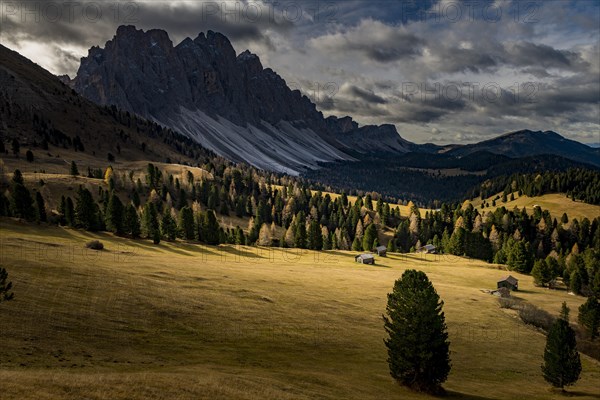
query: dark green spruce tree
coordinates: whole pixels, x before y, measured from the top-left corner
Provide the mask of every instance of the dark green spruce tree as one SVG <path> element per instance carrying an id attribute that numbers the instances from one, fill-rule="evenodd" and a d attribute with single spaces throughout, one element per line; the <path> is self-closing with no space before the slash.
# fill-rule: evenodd
<path id="1" fill-rule="evenodd" d="M 307 247 L 312 250 L 321 250 L 323 246 L 323 241 L 321 229 L 319 222 L 315 220 L 312 220 L 309 225 L 309 229 L 307 235 Z"/>
<path id="2" fill-rule="evenodd" d="M 176 223 L 171 214 L 169 210 L 165 210 L 161 222 L 161 231 L 163 238 L 165 238 L 169 241 L 174 241 L 177 236 L 177 227 Z"/>
<path id="3" fill-rule="evenodd" d="M 587 299 L 587 301 L 579 307 L 578 321 L 581 326 L 585 328 L 592 341 L 598 336 L 600 327 L 600 303 L 595 296 L 592 296 Z"/>
<path id="4" fill-rule="evenodd" d="M 112 232 L 119 235 L 124 233 L 124 207 L 121 201 L 117 195 L 113 192 L 109 200 L 106 211 L 105 216 L 105 221 L 107 229 Z"/>
<path id="5" fill-rule="evenodd" d="M 390 336 L 384 342 L 388 351 L 388 362 L 391 376 L 401 384 L 414 390 L 437 394 L 444 393 L 441 384 L 446 381 L 451 368 L 448 335 L 442 301 L 425 273 L 421 271 L 411 270 L 406 270 L 400 279 L 395 282 L 393 292 L 389 294 L 386 310 L 387 315 L 383 316 L 386 333 Z"/>
<path id="6" fill-rule="evenodd" d="M 75 225 L 86 230 L 90 230 L 95 229 L 97 222 L 97 208 L 91 193 L 87 189 L 80 186 L 77 193 L 75 209 Z"/>
<path id="7" fill-rule="evenodd" d="M 147 202 L 144 207 L 144 211 L 143 215 L 144 219 L 144 224 L 146 235 L 148 239 L 152 239 L 154 244 L 159 244 L 161 239 L 160 228 L 158 218 L 158 214 L 155 205 L 151 202 Z"/>
<path id="8" fill-rule="evenodd" d="M 46 222 L 47 218 L 45 206 L 45 202 L 40 192 L 36 192 L 35 207 L 36 219 L 37 221 Z"/>
<path id="9" fill-rule="evenodd" d="M 135 207 L 133 204 L 129 204 L 125 212 L 124 231 L 128 234 L 133 238 L 139 238 L 141 231 L 139 218 Z"/>
<path id="10" fill-rule="evenodd" d="M 219 236 L 220 225 L 213 210 L 208 210 L 203 214 L 202 223 L 202 234 L 203 240 L 206 244 L 213 245 L 218 245 L 220 242 L 220 234 Z"/>
<path id="11" fill-rule="evenodd" d="M 73 176 L 78 176 L 79 174 L 78 168 L 76 163 L 74 162 L 76 161 L 72 161 L 71 165 L 70 166 L 70 174 Z"/>
<path id="12" fill-rule="evenodd" d="M 24 181 L 21 172 L 17 169 L 14 173 L 12 180 L 10 191 L 10 209 L 12 216 L 29 220 L 33 220 L 35 216 L 35 213 L 33 205 L 33 200 L 28 190 L 24 185 Z"/>
<path id="13" fill-rule="evenodd" d="M 305 249 L 307 246 L 307 234 L 306 225 L 304 219 L 297 218 L 296 225 L 294 240 L 294 245 L 296 248 Z M 302 212 L 297 215 L 304 215 Z"/>
<path id="14" fill-rule="evenodd" d="M 179 216 L 179 231 L 182 238 L 186 240 L 194 240 L 195 236 L 194 218 L 192 209 L 188 206 L 184 206 L 180 211 Z"/>
<path id="15" fill-rule="evenodd" d="M 561 315 L 554 323 L 550 329 L 547 336 L 547 340 L 544 352 L 544 363 L 542 366 L 542 371 L 544 379 L 553 386 L 564 390 L 564 387 L 574 384 L 579 378 L 581 370 L 581 363 L 579 354 L 576 348 L 576 336 L 568 321 L 569 310 L 565 302 L 563 303 Z"/>
<path id="16" fill-rule="evenodd" d="M 366 229 L 363 238 L 362 242 L 362 246 L 364 251 L 371 251 L 372 247 L 374 243 L 377 238 L 377 230 L 376 226 L 372 222 Z"/>
<path id="17" fill-rule="evenodd" d="M 74 205 L 72 200 L 71 197 L 67 197 L 66 199 L 65 216 L 65 221 L 68 226 L 74 226 L 75 222 L 75 214 Z"/>

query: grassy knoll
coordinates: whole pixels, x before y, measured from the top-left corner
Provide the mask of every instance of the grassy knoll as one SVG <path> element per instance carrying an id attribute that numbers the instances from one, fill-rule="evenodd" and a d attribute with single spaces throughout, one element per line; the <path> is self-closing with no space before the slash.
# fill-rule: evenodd
<path id="1" fill-rule="evenodd" d="M 576 218 L 580 220 L 586 217 L 591 220 L 600 216 L 600 206 L 577 201 L 567 198 L 565 194 L 547 194 L 535 197 L 529 197 L 525 195 L 519 197 L 518 193 L 514 193 L 516 199 L 510 202 L 510 194 L 508 197 L 508 201 L 505 203 L 501 201 L 502 193 L 500 193 L 500 199 L 496 200 L 496 207 L 492 207 L 492 202 L 496 195 L 489 198 L 486 201 L 490 206 L 483 209 L 480 208 L 482 201 L 479 197 L 471 202 L 478 210 L 489 211 L 493 211 L 498 207 L 504 206 L 508 209 L 512 209 L 518 207 L 519 209 L 526 208 L 528 213 L 532 213 L 535 205 L 539 206 L 543 209 L 549 211 L 554 218 L 560 219 L 563 213 L 567 213 L 570 219 Z"/>
<path id="2" fill-rule="evenodd" d="M 491 287 L 504 272 L 482 262 L 453 257 L 440 259 L 433 256 L 393 255 L 371 267 L 354 264 L 351 252 L 317 253 L 222 246 L 209 248 L 179 242 L 155 247 L 144 241 L 133 241 L 68 229 L 30 225 L 3 218 L 0 224 L 1 263 L 7 268 L 15 287 L 15 301 L 0 304 L 0 391 L 3 399 L 340 399 L 425 399 L 394 384 L 388 374 L 381 316 L 392 284 L 406 268 L 417 268 L 427 272 L 445 303 L 451 342 L 453 368 L 446 386 L 452 398 L 474 399 L 537 398 L 563 398 L 548 389 L 539 372 L 545 337 L 498 307 L 496 298 L 479 290 Z M 563 300 L 575 311 L 582 298 L 534 287 L 530 277 L 520 276 L 520 296 L 555 313 Z M 581 398 L 597 398 L 600 364 L 584 356 L 582 380 L 572 389 Z M 84 249 L 84 242 L 96 237 L 105 243 L 106 251 L 99 252 Z"/>

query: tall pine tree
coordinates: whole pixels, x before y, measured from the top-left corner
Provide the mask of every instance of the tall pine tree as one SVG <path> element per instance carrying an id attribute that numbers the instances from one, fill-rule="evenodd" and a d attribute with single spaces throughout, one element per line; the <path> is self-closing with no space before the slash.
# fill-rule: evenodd
<path id="1" fill-rule="evenodd" d="M 365 231 L 364 235 L 362 239 L 362 246 L 364 251 L 371 251 L 372 247 L 374 243 L 377 238 L 377 229 L 374 223 L 368 225 Z"/>
<path id="2" fill-rule="evenodd" d="M 193 212 L 191 208 L 186 206 L 180 210 L 179 217 L 179 230 L 182 238 L 186 240 L 194 240 L 195 233 L 194 232 L 194 221 Z"/>
<path id="3" fill-rule="evenodd" d="M 96 206 L 91 193 L 87 189 L 80 186 L 77 193 L 75 211 L 75 225 L 86 230 L 92 230 L 96 228 L 97 220 Z"/>
<path id="4" fill-rule="evenodd" d="M 600 303 L 595 296 L 590 296 L 584 304 L 579 307 L 578 321 L 581 326 L 585 328 L 588 334 L 593 341 L 598 335 L 600 327 Z"/>
<path id="5" fill-rule="evenodd" d="M 569 308 L 563 303 L 561 315 L 553 324 L 548 333 L 547 340 L 544 352 L 544 363 L 542 367 L 543 378 L 554 387 L 564 389 L 564 387 L 574 384 L 579 378 L 581 370 L 581 363 L 579 354 L 576 348 L 576 338 L 574 330 L 570 326 L 568 319 Z"/>
<path id="6" fill-rule="evenodd" d="M 139 238 L 141 231 L 139 218 L 136 209 L 133 204 L 129 204 L 126 209 L 125 214 L 124 229 L 127 234 L 131 235 L 132 238 Z"/>
<path id="7" fill-rule="evenodd" d="M 105 223 L 108 230 L 114 233 L 119 235 L 124 233 L 124 207 L 121 201 L 117 195 L 113 191 L 107 206 L 105 217 Z"/>
<path id="8" fill-rule="evenodd" d="M 17 168 L 13 175 L 10 192 L 10 209 L 12 216 L 29 220 L 33 220 L 35 216 L 35 211 L 33 205 L 33 200 L 28 189 L 24 185 L 24 181 L 21 172 Z"/>
<path id="9" fill-rule="evenodd" d="M 383 317 L 385 330 L 389 337 L 384 342 L 388 351 L 388 362 L 391 376 L 403 385 L 422 392 L 439 393 L 443 392 L 441 385 L 447 378 L 451 368 L 448 335 L 442 303 L 435 289 L 424 272 L 413 270 L 406 270 L 400 279 L 395 282 L 393 292 L 389 294 L 386 310 L 387 315 Z"/>
<path id="10" fill-rule="evenodd" d="M 40 192 L 36 192 L 35 207 L 36 219 L 37 221 L 46 222 L 47 218 L 45 206 L 45 202 Z"/>

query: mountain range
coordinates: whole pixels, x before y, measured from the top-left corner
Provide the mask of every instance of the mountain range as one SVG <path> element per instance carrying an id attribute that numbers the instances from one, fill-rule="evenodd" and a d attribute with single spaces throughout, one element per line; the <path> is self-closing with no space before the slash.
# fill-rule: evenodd
<path id="1" fill-rule="evenodd" d="M 600 166 L 600 151 L 563 137 L 556 133 L 524 130 L 507 134 L 494 139 L 471 145 L 418 145 L 403 139 L 393 125 L 360 126 L 350 117 L 324 117 L 312 101 L 297 90 L 291 90 L 283 78 L 270 68 L 264 68 L 259 58 L 247 50 L 238 55 L 225 35 L 211 31 L 201 33 L 194 39 L 187 38 L 175 46 L 165 31 L 156 29 L 144 31 L 131 26 L 121 26 L 103 48 L 94 46 L 82 60 L 75 79 L 67 81 L 79 94 L 100 105 L 112 105 L 157 122 L 190 137 L 217 154 L 237 162 L 242 161 L 263 169 L 297 175 L 327 162 L 352 161 L 377 153 L 404 154 L 409 152 L 442 153 L 460 157 L 483 151 L 515 157 L 551 154 Z"/>
<path id="2" fill-rule="evenodd" d="M 423 204 L 433 204 L 433 200 L 456 201 L 463 199 L 467 191 L 488 179 L 519 173 L 599 167 L 600 150 L 565 138 L 555 132 L 522 130 L 475 144 L 457 145 L 414 144 L 402 138 L 393 125 L 361 126 L 350 117 L 324 117 L 307 97 L 289 89 L 284 80 L 271 70 L 262 68 L 257 57 L 246 51 L 236 57 L 228 40 L 222 35 L 212 32 L 174 47 L 164 31 L 141 31 L 131 27 L 120 27 L 115 37 L 102 49 L 95 47 L 84 57 L 76 79 L 57 77 L 14 51 L 0 45 L 0 141 L 6 149 L 12 139 L 18 139 L 23 147 L 47 149 L 48 144 L 57 147 L 49 150 L 57 156 L 64 148 L 84 152 L 97 160 L 96 165 L 105 165 L 107 159 L 175 162 L 193 165 L 210 163 L 243 162 L 268 170 L 298 175 L 336 190 L 357 191 L 376 191 L 390 198 L 412 199 Z"/>

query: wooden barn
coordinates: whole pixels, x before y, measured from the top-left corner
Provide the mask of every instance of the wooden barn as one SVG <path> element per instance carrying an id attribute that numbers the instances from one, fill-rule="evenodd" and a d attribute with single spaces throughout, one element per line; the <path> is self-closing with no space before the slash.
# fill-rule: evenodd
<path id="1" fill-rule="evenodd" d="M 518 279 L 515 278 L 510 275 L 500 279 L 497 283 L 497 287 L 498 289 L 502 288 L 506 288 L 514 291 L 518 290 Z"/>
<path id="2" fill-rule="evenodd" d="M 372 251 L 375 252 L 378 256 L 385 257 L 386 257 L 387 253 L 387 249 L 386 246 L 378 246 Z"/>
<path id="3" fill-rule="evenodd" d="M 366 264 L 375 264 L 375 259 L 373 255 L 371 254 L 363 254 L 355 256 L 355 260 L 356 262 Z"/>
<path id="4" fill-rule="evenodd" d="M 421 247 L 419 251 L 420 251 L 427 254 L 435 254 L 437 253 L 436 246 L 435 246 L 432 244 L 428 244 L 426 245 Z"/>

